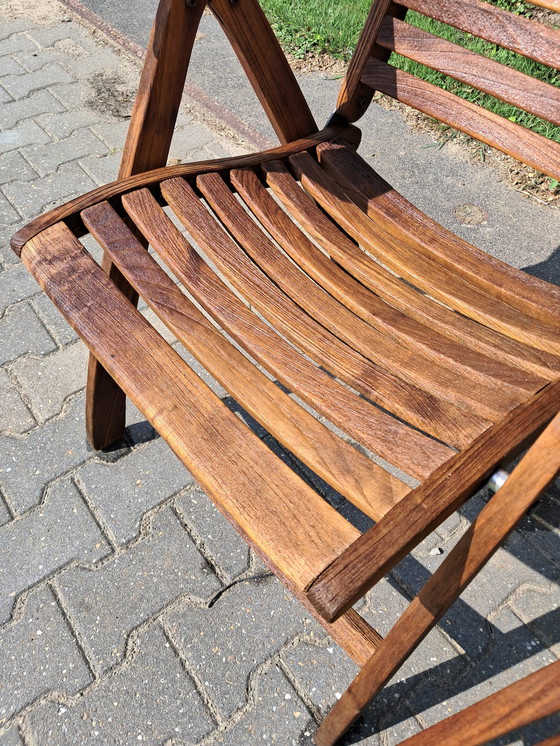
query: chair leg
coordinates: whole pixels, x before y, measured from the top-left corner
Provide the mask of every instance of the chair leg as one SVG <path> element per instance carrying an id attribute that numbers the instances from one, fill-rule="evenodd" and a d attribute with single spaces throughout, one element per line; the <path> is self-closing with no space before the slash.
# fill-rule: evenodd
<path id="1" fill-rule="evenodd" d="M 560 413 L 548 425 L 503 485 L 481 512 L 438 569 L 414 599 L 317 730 L 315 738 L 317 746 L 332 746 L 351 725 L 365 707 L 406 660 L 499 547 L 532 504 L 552 482 L 560 471 Z"/>
<path id="2" fill-rule="evenodd" d="M 182 0 L 160 0 L 152 31 L 139 88 L 130 123 L 118 179 L 166 165 L 169 149 L 182 96 L 189 62 L 199 23 L 206 4 L 206 0 L 191 5 Z M 86 426 L 88 438 L 95 449 L 104 448 L 122 436 L 124 431 L 126 395 L 91 354 L 88 369 L 86 413 Z M 136 305 L 137 295 L 108 257 L 104 257 L 103 268 L 123 293 Z"/>

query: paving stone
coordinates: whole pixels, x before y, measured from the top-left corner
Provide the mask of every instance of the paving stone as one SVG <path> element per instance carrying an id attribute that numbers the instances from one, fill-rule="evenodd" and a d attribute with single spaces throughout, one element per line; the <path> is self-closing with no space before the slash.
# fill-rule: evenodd
<path id="1" fill-rule="evenodd" d="M 249 674 L 259 665 L 278 652 L 284 643 L 297 634 L 305 633 L 313 624 L 302 608 L 275 578 L 270 577 L 257 581 L 246 581 L 236 584 L 216 600 L 211 609 L 185 605 L 183 609 L 169 612 L 167 620 L 187 660 L 196 672 L 212 699 L 227 717 L 247 701 L 247 683 Z"/>
<path id="2" fill-rule="evenodd" d="M 20 64 L 25 67 L 28 72 L 35 72 L 43 68 L 47 65 L 54 63 L 59 62 L 64 55 L 54 47 L 46 48 L 36 48 L 32 51 L 23 51 L 15 54 L 15 57 Z"/>
<path id="3" fill-rule="evenodd" d="M 32 306 L 43 323 L 51 335 L 60 346 L 65 346 L 77 340 L 79 336 L 66 321 L 59 311 L 45 294 L 40 294 L 33 299 Z"/>
<path id="4" fill-rule="evenodd" d="M 17 727 L 12 727 L 0 734 L 0 746 L 25 746 L 19 735 Z"/>
<path id="5" fill-rule="evenodd" d="M 15 127 L 20 120 L 25 120 L 48 112 L 55 113 L 59 113 L 64 111 L 64 105 L 47 90 L 42 89 L 34 92 L 24 99 L 12 102 L 3 106 L 2 115 L 2 129 L 10 129 Z M 40 142 L 47 142 L 49 138 L 45 134 L 41 128 L 36 127 L 32 130 L 32 134 L 39 135 L 43 138 L 36 141 Z M 21 143 L 24 145 L 35 141 L 29 138 Z"/>
<path id="6" fill-rule="evenodd" d="M 90 563 L 108 554 L 110 549 L 98 526 L 75 487 L 68 478 L 53 485 L 48 491 L 44 503 L 17 520 L 12 521 L 0 529 L 0 541 L 3 547 L 3 556 L 0 568 L 0 625 L 9 619 L 13 604 L 20 593 L 49 576 L 73 560 L 79 560 Z"/>
<path id="7" fill-rule="evenodd" d="M 106 143 L 110 148 L 119 150 L 123 149 L 129 125 L 128 120 L 119 120 L 112 118 L 104 120 L 98 118 L 96 123 L 92 125 L 92 129 L 96 135 Z"/>
<path id="8" fill-rule="evenodd" d="M 1 86 L 1 81 L 0 83 L 0 103 L 5 104 L 6 104 L 13 101 L 12 97 L 8 94 L 6 90 Z"/>
<path id="9" fill-rule="evenodd" d="M 276 744 L 280 746 L 293 746 L 310 743 L 309 739 L 315 728 L 309 712 L 303 702 L 277 667 L 272 669 L 261 675 L 255 683 L 252 693 L 254 700 L 252 706 L 234 726 L 216 738 L 215 743 L 231 746 L 257 746 L 257 744 Z"/>
<path id="10" fill-rule="evenodd" d="M 12 516 L 8 509 L 7 505 L 0 494 L 0 527 L 12 520 Z"/>
<path id="11" fill-rule="evenodd" d="M 177 129 L 174 133 L 169 155 L 169 159 L 179 158 L 181 160 L 191 160 L 190 155 L 195 151 L 215 139 L 215 134 L 208 126 L 192 123 L 183 129 Z"/>
<path id="12" fill-rule="evenodd" d="M 40 287 L 36 281 L 23 264 L 19 264 L 6 269 L 0 273 L 0 280 L 2 291 L 0 298 L 0 315 L 2 315 L 8 306 L 24 299 L 28 298 L 41 292 Z"/>
<path id="13" fill-rule="evenodd" d="M 155 516 L 149 535 L 123 553 L 114 557 L 97 569 L 70 568 L 58 580 L 66 608 L 75 620 L 99 668 L 105 672 L 124 657 L 126 639 L 132 630 L 159 612 L 181 595 L 186 594 L 203 599 L 210 597 L 219 589 L 220 584 L 170 509 L 166 509 Z"/>
<path id="14" fill-rule="evenodd" d="M 33 91 L 53 85 L 64 83 L 70 83 L 74 81 L 73 77 L 57 63 L 48 64 L 41 69 L 23 76 L 18 75 L 10 76 L 3 78 L 2 84 L 14 99 L 19 99 L 23 98 Z"/>
<path id="15" fill-rule="evenodd" d="M 11 33 L 7 38 L 3 36 L 0 46 L 0 55 L 8 55 L 23 51 L 33 50 L 37 50 L 37 45 L 31 40 L 27 34 L 23 33 Z M 5 21 L 2 24 L 3 29 L 2 34 L 6 33 Z M 27 24 L 22 24 L 25 28 Z"/>
<path id="16" fill-rule="evenodd" d="M 128 61 L 116 54 L 108 47 L 103 47 L 97 46 L 94 53 L 88 54 L 79 59 L 66 58 L 61 63 L 69 73 L 79 80 L 87 80 L 94 75 L 104 71 L 118 69 L 128 65 Z"/>
<path id="17" fill-rule="evenodd" d="M 10 151 L 0 156 L 0 183 L 5 184 L 13 180 L 26 181 L 37 178 L 37 173 L 22 156 L 18 151 Z"/>
<path id="18" fill-rule="evenodd" d="M 37 117 L 38 123 L 53 137 L 57 139 L 67 138 L 77 130 L 88 127 L 98 119 L 94 112 L 84 109 L 75 111 L 74 110 L 61 113 L 46 113 Z"/>
<path id="19" fill-rule="evenodd" d="M 100 155 L 106 151 L 106 147 L 89 129 L 85 128 L 76 131 L 66 139 L 41 145 L 34 144 L 24 148 L 22 152 L 25 157 L 42 177 L 55 172 L 62 163 L 72 161 L 91 154 L 96 154 Z"/>
<path id="20" fill-rule="evenodd" d="M 197 488 L 180 497 L 175 503 L 185 522 L 198 538 L 202 540 L 205 550 L 220 569 L 224 576 L 224 580 L 231 580 L 246 570 L 248 566 L 249 556 L 247 544 L 224 516 L 220 512 L 203 491 Z"/>
<path id="21" fill-rule="evenodd" d="M 33 356 L 22 358 L 12 364 L 11 369 L 17 380 L 38 422 L 44 422 L 61 411 L 66 398 L 84 387 L 86 382 L 88 354 L 87 348 L 82 342 L 78 342 L 39 359 Z"/>
<path id="22" fill-rule="evenodd" d="M 84 465 L 78 473 L 90 499 L 105 521 L 114 533 L 119 543 L 124 544 L 138 534 L 142 515 L 148 510 L 156 506 L 176 493 L 186 485 L 193 482 L 193 478 L 181 464 L 162 438 L 158 439 L 144 445 L 113 464 L 93 461 Z"/>
<path id="23" fill-rule="evenodd" d="M 0 322 L 0 365 L 8 362 L 28 352 L 41 353 L 46 354 L 56 348 L 54 342 L 37 317 L 28 303 L 22 303 L 7 310 Z"/>
<path id="24" fill-rule="evenodd" d="M 80 159 L 80 164 L 82 167 L 98 185 L 103 185 L 115 180 L 117 178 L 122 156 L 122 152 L 114 152 L 101 157 L 89 156 Z"/>
<path id="25" fill-rule="evenodd" d="M 27 31 L 37 26 L 36 22 L 30 18 L 14 18 L 1 11 L 0 12 L 0 41 L 4 42 L 16 33 Z M 0 50 L 4 48 L 1 46 Z"/>
<path id="26" fill-rule="evenodd" d="M 7 152 L 35 142 L 43 143 L 48 141 L 51 138 L 32 120 L 24 120 L 12 129 L 8 129 L 0 132 L 0 153 Z"/>
<path id="27" fill-rule="evenodd" d="M 35 422 L 29 410 L 21 398 L 9 375 L 5 369 L 0 369 L 0 432 L 9 433 L 20 434 L 27 430 L 35 424 Z"/>
<path id="28" fill-rule="evenodd" d="M 558 625 L 560 625 L 560 588 L 557 583 L 551 583 L 547 586 L 521 588 L 509 602 L 510 608 L 517 614 L 524 624 L 528 625 L 536 636 L 550 646 L 557 645 L 560 641 L 557 634 Z"/>
<path id="29" fill-rule="evenodd" d="M 0 721 L 16 713 L 40 696 L 52 691 L 73 695 L 90 682 L 91 677 L 74 637 L 51 591 L 46 586 L 32 591 L 26 602 L 22 617 L 0 631 L 0 648 L 5 652 L 0 658 Z"/>
<path id="30" fill-rule="evenodd" d="M 70 110 L 75 109 L 84 108 L 91 96 L 91 87 L 86 83 L 77 81 L 73 83 L 65 83 L 50 85 L 49 90 L 57 100 L 63 103 L 65 108 Z"/>
<path id="31" fill-rule="evenodd" d="M 114 675 L 104 678 L 97 687 L 90 688 L 74 706 L 63 707 L 53 702 L 43 704 L 35 709 L 26 720 L 36 743 L 60 746 L 93 746 L 97 744 L 137 744 L 159 746 L 172 738 L 185 738 L 185 743 L 196 743 L 215 726 L 193 685 L 160 629 L 156 627 L 144 632 L 137 641 L 137 652 L 128 665 L 121 667 Z"/>
<path id="32" fill-rule="evenodd" d="M 76 162 L 61 164 L 56 173 L 30 182 L 22 182 L 16 181 L 5 186 L 4 190 L 8 198 L 25 218 L 30 219 L 43 212 L 51 206 L 58 205 L 78 195 L 95 188 L 96 184 L 80 167 Z"/>
<path id="33" fill-rule="evenodd" d="M 13 224 L 21 219 L 19 214 L 0 191 L 0 219 L 3 223 L 8 224 Z"/>
<path id="34" fill-rule="evenodd" d="M 37 27 L 30 29 L 29 34 L 32 39 L 36 41 L 39 46 L 44 48 L 52 47 L 56 42 L 70 38 L 80 40 L 86 35 L 81 27 L 73 21 L 70 16 L 66 16 L 65 22 L 56 24 L 49 27 Z"/>
<path id="35" fill-rule="evenodd" d="M 5 56 L 0 57 L 0 78 L 9 75 L 21 75 L 26 73 L 26 69 L 19 64 L 13 57 Z"/>
<path id="36" fill-rule="evenodd" d="M 0 465 L 0 486 L 16 514 L 23 513 L 39 503 L 45 484 L 80 464 L 91 455 L 86 442 L 84 420 L 84 395 L 78 394 L 69 405 L 67 411 L 59 418 L 54 419 L 42 426 L 32 430 L 24 438 L 18 437 L 0 436 L 0 450 L 3 454 L 3 459 Z"/>

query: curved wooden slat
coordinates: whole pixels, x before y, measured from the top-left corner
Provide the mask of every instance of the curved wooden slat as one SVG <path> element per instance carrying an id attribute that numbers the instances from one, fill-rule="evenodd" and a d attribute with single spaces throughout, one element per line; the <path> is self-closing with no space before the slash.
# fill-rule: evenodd
<path id="1" fill-rule="evenodd" d="M 365 67 L 362 81 L 373 89 L 382 92 L 522 161 L 539 171 L 560 180 L 560 145 L 542 136 L 477 105 L 456 96 L 410 74 L 378 60 L 370 59 Z"/>
<path id="2" fill-rule="evenodd" d="M 135 221 L 150 238 L 165 262 L 193 296 L 248 353 L 291 390 L 298 392 L 298 396 L 360 443 L 413 476 L 423 478 L 451 456 L 450 450 L 400 423 L 351 392 L 295 350 L 247 307 L 209 268 L 172 223 L 162 242 L 160 232 L 154 230 L 150 215 L 129 205 Z M 182 189 L 184 182 L 179 182 L 178 204 L 174 205 L 179 213 L 183 198 Z M 172 201 L 169 189 L 170 184 L 164 184 L 164 189 Z M 196 208 L 198 200 L 193 194 Z"/>
<path id="3" fill-rule="evenodd" d="M 340 142 L 321 145 L 316 149 L 321 163 L 352 197 L 357 204 L 388 231 L 425 256 L 436 256 L 439 263 L 451 272 L 467 279 L 471 284 L 482 289 L 489 296 L 497 298 L 516 308 L 522 313 L 538 319 L 553 327 L 560 325 L 560 288 L 519 270 L 461 239 L 422 212 L 402 196 L 374 171 L 368 163 L 352 149 Z M 550 360 L 551 369 L 558 371 L 558 362 Z"/>
<path id="4" fill-rule="evenodd" d="M 435 364 L 443 365 L 482 382 L 490 377 L 525 390 L 534 390 L 544 384 L 544 379 L 536 380 L 519 371 L 519 367 L 509 366 L 496 359 L 495 349 L 490 356 L 481 354 L 471 348 L 465 340 L 459 342 L 443 336 L 431 326 L 420 323 L 414 318 L 392 306 L 370 291 L 316 247 L 271 196 L 252 170 L 233 170 L 230 175 L 231 182 L 250 210 L 290 257 L 299 266 L 334 297 L 362 319 L 394 339 L 432 359 Z M 414 299 L 424 297 L 416 293 Z"/>
<path id="5" fill-rule="evenodd" d="M 553 68 L 560 69 L 560 31 L 502 9 L 482 0 L 438 0 L 437 4 L 430 0 L 399 0 L 400 4 L 423 14 L 504 47 Z"/>
<path id="6" fill-rule="evenodd" d="M 298 587 L 305 587 L 313 574 L 336 556 L 360 534 L 298 477 L 207 387 L 116 288 L 66 227 L 59 224 L 49 228 L 28 242 L 22 254 L 23 261 L 110 374 L 166 440 L 201 485 L 246 539 L 261 548 L 276 568 Z"/>
<path id="7" fill-rule="evenodd" d="M 392 305 L 435 329 L 441 334 L 480 350 L 493 357 L 506 360 L 522 369 L 531 371 L 551 381 L 560 371 L 560 358 L 520 343 L 430 300 L 428 296 L 420 293 L 385 269 L 362 250 L 343 232 L 325 214 L 300 186 L 282 163 L 275 161 L 262 165 L 268 185 L 286 208 L 333 260 L 365 286 Z M 370 178 L 367 182 L 371 191 L 376 190 L 375 203 L 384 199 L 386 191 L 389 200 L 394 192 L 372 169 Z M 322 163 L 328 166 L 331 150 L 319 151 Z M 362 185 L 362 175 L 358 167 L 352 171 L 356 176 L 358 184 Z M 407 220 L 401 222 L 405 227 L 409 217 L 407 212 Z M 403 199 L 395 192 L 395 199 Z"/>
<path id="8" fill-rule="evenodd" d="M 433 394 L 458 404 L 467 404 L 472 411 L 483 416 L 499 418 L 516 403 L 527 397 L 527 390 L 518 390 L 509 383 L 501 382 L 485 377 L 479 383 L 476 376 L 472 375 L 467 392 L 462 385 L 464 378 L 450 365 L 435 367 L 433 357 L 427 356 L 419 350 L 412 352 L 373 328 L 324 291 L 282 254 L 249 217 L 217 173 L 198 176 L 197 184 L 207 201 L 236 240 L 259 267 L 289 298 L 342 342 L 358 352 L 366 359 L 384 368 L 405 381 L 409 381 Z M 474 431 L 484 429 L 488 423 L 474 423 Z M 462 413 L 453 411 L 453 419 L 461 418 Z M 314 335 L 314 329 L 310 326 L 309 333 Z"/>
<path id="9" fill-rule="evenodd" d="M 560 88 L 548 84 L 500 63 L 392 17 L 386 16 L 381 26 L 376 43 L 383 47 L 429 67 L 555 124 L 560 125 Z"/>
<path id="10" fill-rule="evenodd" d="M 83 219 L 92 234 L 138 292 L 184 345 L 256 420 L 322 478 L 376 521 L 408 491 L 408 487 L 337 436 L 301 407 L 261 372 L 211 324 L 142 246 L 106 201 L 83 212 Z M 133 192 L 127 199 L 128 205 L 151 215 L 161 241 L 165 241 L 169 221 L 149 192 Z"/>
<path id="11" fill-rule="evenodd" d="M 365 246 L 381 261 L 408 281 L 466 315 L 514 338 L 554 353 L 560 352 L 560 340 L 557 327 L 546 325 L 542 321 L 523 317 L 518 310 L 487 295 L 476 287 L 428 256 L 423 256 L 414 249 L 414 244 L 406 244 L 396 236 L 387 232 L 383 226 L 369 217 L 350 201 L 336 182 L 324 173 L 313 159 L 306 154 L 299 154 L 289 159 L 304 186 L 350 235 Z"/>

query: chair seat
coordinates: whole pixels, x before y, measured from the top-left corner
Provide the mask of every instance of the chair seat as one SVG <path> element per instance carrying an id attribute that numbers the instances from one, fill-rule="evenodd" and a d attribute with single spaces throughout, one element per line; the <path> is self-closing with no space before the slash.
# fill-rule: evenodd
<path id="1" fill-rule="evenodd" d="M 143 299 L 184 346 L 258 423 L 318 476 L 376 522 L 408 493 L 416 480 L 420 482 L 560 377 L 560 290 L 488 257 L 428 219 L 389 187 L 333 130 L 313 138 L 255 156 L 162 169 L 105 186 L 33 222 L 14 237 L 13 246 L 101 363 L 157 429 L 233 523 L 291 585 L 303 592 L 361 533 L 302 480 L 220 400 L 110 282 L 78 240 L 87 229 Z M 148 241 L 154 252 L 146 252 L 139 233 Z"/>

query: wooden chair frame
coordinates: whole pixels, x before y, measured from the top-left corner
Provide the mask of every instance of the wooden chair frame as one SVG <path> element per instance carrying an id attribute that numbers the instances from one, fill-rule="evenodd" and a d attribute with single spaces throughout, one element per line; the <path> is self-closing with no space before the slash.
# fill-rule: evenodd
<path id="1" fill-rule="evenodd" d="M 390 50 L 405 52 L 435 66 L 432 42 L 403 23 L 407 8 L 434 13 L 461 26 L 461 7 L 468 6 L 486 38 L 500 37 L 499 24 L 508 21 L 520 48 L 536 29 L 476 0 L 448 0 L 435 10 L 424 0 L 374 2 L 328 127 L 320 131 L 257 0 L 160 0 L 117 181 L 42 216 L 16 234 L 12 246 L 91 349 L 87 393 L 87 432 L 96 449 L 109 445 L 123 434 L 125 395 L 130 396 L 242 534 L 362 670 L 316 732 L 319 746 L 333 744 L 423 639 L 560 470 L 560 292 L 489 257 L 452 236 L 400 197 L 354 153 L 360 132 L 350 123 L 362 116 L 375 90 L 383 90 L 511 153 L 554 177 L 560 176 L 560 146 L 455 101 L 387 67 Z M 409 473 L 421 482 L 411 490 L 327 432 L 287 397 L 277 406 L 274 385 L 262 376 L 262 396 L 253 383 L 244 384 L 247 361 L 229 346 L 230 366 L 240 366 L 237 377 L 216 356 L 216 332 L 194 306 L 186 312 L 179 291 L 144 250 L 150 242 L 195 297 L 208 293 L 220 324 L 227 326 L 228 313 L 213 295 L 216 284 L 160 210 L 160 202 L 170 204 L 196 241 L 242 285 L 257 287 L 255 306 L 271 297 L 269 284 L 235 252 L 236 243 L 256 252 L 255 262 L 274 278 L 275 263 L 284 281 L 301 283 L 303 308 L 308 289 L 318 322 L 306 322 L 333 352 L 334 378 L 347 372 L 351 387 L 402 417 L 405 402 L 412 428 L 406 429 L 377 410 L 375 423 L 361 414 L 369 404 L 353 397 L 354 430 L 386 460 L 408 458 Z M 165 167 L 198 24 L 206 6 L 212 10 L 228 36 L 280 140 L 279 148 L 238 158 Z M 478 489 L 498 467 L 535 441 L 528 453 L 384 640 L 352 609 L 353 604 L 415 546 Z M 185 367 L 134 309 L 140 292 L 183 342 L 194 347 L 209 368 L 282 443 L 299 444 L 298 456 L 378 523 L 361 536 L 264 447 Z M 351 395 L 316 369 L 311 383 L 303 357 L 295 378 L 276 359 L 293 354 L 281 340 L 271 353 L 267 327 L 256 322 L 247 351 L 266 366 L 271 361 L 285 373 L 282 382 L 336 423 Z M 280 252 L 270 261 L 271 240 L 290 253 L 292 238 L 305 271 L 328 290 L 315 304 L 316 285 L 293 271 Z M 395 336 L 402 345 L 399 379 L 374 365 L 377 344 L 393 350 Z M 299 338 L 303 327 L 280 293 L 273 299 L 281 333 Z M 105 250 L 102 271 L 88 256 L 77 238 L 89 231 Z M 338 359 L 339 342 L 325 335 L 322 304 L 333 310 L 346 347 Z M 539 87 L 541 102 L 528 103 L 543 116 L 560 117 L 557 96 Z M 560 60 L 558 35 L 547 32 L 538 40 L 544 59 Z M 391 272 L 421 288 L 413 318 L 403 315 L 410 292 Z M 253 209 L 264 230 L 261 235 L 236 207 L 235 192 Z M 290 209 L 307 236 L 262 192 L 266 184 Z M 379 240 L 394 253 L 382 254 L 389 270 L 380 269 L 360 246 L 374 252 Z M 315 339 L 306 339 L 301 348 L 328 368 L 328 361 Z M 238 329 L 251 327 L 245 307 L 230 297 Z M 414 362 L 423 357 L 451 362 L 436 373 Z M 202 196 L 227 230 L 217 230 L 199 204 Z M 463 367 L 471 388 L 451 391 Z M 342 297 L 360 317 L 354 323 L 337 304 Z M 365 356 L 370 356 L 362 378 L 351 372 Z M 388 329 L 388 343 L 363 322 Z M 339 458 L 335 467 L 320 455 L 322 447 Z M 320 243 L 328 257 L 312 254 L 313 240 Z M 471 67 L 470 81 L 488 70 Z M 473 350 L 463 345 L 462 333 L 473 340 Z M 514 76 L 508 87 L 527 85 Z M 426 318 L 433 329 L 424 339 Z"/>

